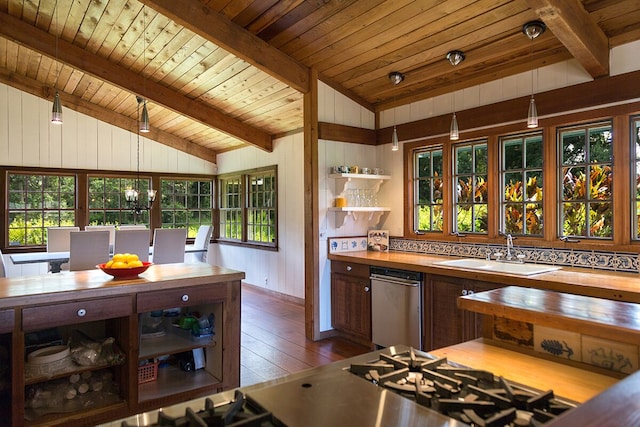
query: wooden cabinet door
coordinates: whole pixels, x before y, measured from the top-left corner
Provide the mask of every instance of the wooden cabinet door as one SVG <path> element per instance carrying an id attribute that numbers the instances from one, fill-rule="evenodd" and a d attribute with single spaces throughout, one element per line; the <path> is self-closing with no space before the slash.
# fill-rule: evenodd
<path id="1" fill-rule="evenodd" d="M 332 319 L 334 329 L 371 341 L 371 306 L 369 278 L 351 276 L 339 273 L 333 273 L 331 283 Z"/>

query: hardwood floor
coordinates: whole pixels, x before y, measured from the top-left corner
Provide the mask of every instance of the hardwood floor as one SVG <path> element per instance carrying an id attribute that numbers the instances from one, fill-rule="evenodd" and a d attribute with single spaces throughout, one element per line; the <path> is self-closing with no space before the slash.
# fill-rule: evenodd
<path id="1" fill-rule="evenodd" d="M 315 342 L 306 339 L 304 331 L 304 306 L 300 304 L 268 294 L 253 286 L 242 285 L 241 354 L 240 386 L 245 386 L 272 379 L 295 372 L 329 363 L 370 351 L 367 347 L 352 343 L 342 338 L 331 338 Z"/>

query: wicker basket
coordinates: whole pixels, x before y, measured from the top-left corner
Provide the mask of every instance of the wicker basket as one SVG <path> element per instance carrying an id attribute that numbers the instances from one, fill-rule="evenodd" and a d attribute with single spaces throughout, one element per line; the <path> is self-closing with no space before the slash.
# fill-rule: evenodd
<path id="1" fill-rule="evenodd" d="M 158 371 L 159 361 L 156 362 L 139 366 L 138 367 L 138 384 L 140 384 L 155 381 L 157 378 Z"/>

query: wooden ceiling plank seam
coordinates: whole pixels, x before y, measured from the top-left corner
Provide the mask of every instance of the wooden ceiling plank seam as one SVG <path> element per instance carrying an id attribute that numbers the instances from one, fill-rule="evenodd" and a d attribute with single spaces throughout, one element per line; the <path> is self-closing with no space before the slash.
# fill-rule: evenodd
<path id="1" fill-rule="evenodd" d="M 244 29 L 223 17 L 214 11 L 201 5 L 195 0 L 183 0 L 179 3 L 172 0 L 144 0 L 145 4 L 148 4 L 156 10 L 194 32 L 215 43 L 253 65 L 281 80 L 296 89 L 304 93 L 309 90 L 309 74 L 308 67 L 290 57 Z"/>
<path id="2" fill-rule="evenodd" d="M 39 1 L 37 8 L 37 14 L 34 25 L 39 28 L 43 29 L 52 33 L 54 29 L 51 27 L 53 23 L 53 12 L 56 2 Z"/>
<path id="3" fill-rule="evenodd" d="M 76 45 L 81 47 L 84 49 L 96 30 L 99 23 L 107 7 L 108 2 L 99 2 L 91 1 L 82 20 L 79 25 L 77 32 L 72 42 Z"/>
<path id="4" fill-rule="evenodd" d="M 187 92 L 189 96 L 195 99 L 199 99 L 203 96 L 213 91 L 227 80 L 248 69 L 251 68 L 250 64 L 234 56 L 230 55 L 228 61 L 223 61 L 214 68 L 209 69 L 206 73 L 201 74 L 198 79 L 199 84 L 191 89 Z"/>
<path id="5" fill-rule="evenodd" d="M 640 29 L 640 5 L 638 10 L 629 11 L 623 15 L 612 17 L 604 21 L 599 24 L 603 29 L 609 38 L 609 43 L 610 47 L 614 47 L 611 40 L 619 36 L 628 34 L 634 31 L 637 33 Z M 632 37 L 629 41 L 638 40 Z"/>
<path id="6" fill-rule="evenodd" d="M 201 122 L 217 128 L 248 143 L 269 151 L 273 146 L 270 135 L 260 130 L 225 115 L 217 110 L 182 96 L 176 96 L 174 92 L 163 86 L 147 81 L 146 88 L 153 97 L 145 96 L 149 99 Z M 127 90 L 141 94 L 144 79 L 140 76 L 121 68 L 105 59 L 97 57 L 73 45 L 60 41 L 61 60 L 95 76 Z M 15 18 L 0 12 L 0 32 L 6 36 L 45 54 L 52 56 L 53 36 L 26 24 Z"/>
<path id="7" fill-rule="evenodd" d="M 122 48 L 124 46 L 123 50 L 128 50 L 128 49 L 122 40 L 123 36 L 128 33 L 128 29 L 133 25 L 143 5 L 137 2 L 127 2 L 125 7 L 121 9 L 120 13 L 115 21 L 113 26 L 108 33 L 103 42 L 99 47 L 97 51 L 92 51 L 95 55 L 115 61 L 120 55 L 118 52 L 118 48 Z M 118 55 L 112 58 L 113 55 Z"/>
<path id="8" fill-rule="evenodd" d="M 21 19 L 34 25 L 37 19 L 38 9 L 38 4 L 31 2 L 27 1 L 23 2 L 23 6 L 22 10 Z"/>
<path id="9" fill-rule="evenodd" d="M 226 5 L 220 12 L 224 16 L 228 19 L 232 21 L 250 5 L 255 1 L 253 0 L 233 0 Z"/>
<path id="10" fill-rule="evenodd" d="M 586 11 L 579 0 L 526 0 L 527 4 L 534 9 L 551 32 L 558 38 L 589 73 L 594 78 L 602 77 L 609 74 L 609 45 L 607 36 Z"/>
<path id="11" fill-rule="evenodd" d="M 338 37 L 345 37 L 358 29 L 346 24 L 356 22 L 361 25 L 365 25 L 362 16 L 366 13 L 374 13 L 369 11 L 390 0 L 371 0 L 366 2 L 358 1 L 350 1 L 343 4 L 336 2 L 329 3 L 311 13 L 292 22 L 288 26 L 284 25 L 284 31 L 282 28 L 284 19 L 279 20 L 274 28 L 268 30 L 272 32 L 279 31 L 272 37 L 264 32 L 258 35 L 266 39 L 271 44 L 290 54 L 291 56 L 300 60 L 300 56 L 297 52 L 305 46 L 311 47 L 311 43 L 317 43 L 319 39 L 324 38 L 329 34 Z M 412 0 L 394 0 L 400 5 Z M 315 48 L 321 50 L 321 45 Z"/>
<path id="12" fill-rule="evenodd" d="M 111 42 L 116 36 L 116 30 L 120 25 L 120 19 L 123 14 L 128 12 L 130 8 L 129 0 L 109 0 L 108 5 L 103 14 L 101 19 L 98 23 L 91 38 L 83 48 L 91 53 L 109 56 L 114 48 L 117 44 L 115 41 Z"/>
<path id="13" fill-rule="evenodd" d="M 191 64 L 195 63 L 198 64 L 212 52 L 216 47 L 203 39 L 199 35 L 195 35 L 183 48 L 179 50 L 180 53 L 174 58 L 170 58 L 163 64 L 154 71 L 150 78 L 169 87 L 187 71 L 192 68 Z"/>
<path id="14" fill-rule="evenodd" d="M 82 21 L 90 4 L 91 0 L 69 0 L 65 2 L 64 0 L 57 0 L 56 11 L 53 11 L 64 24 L 60 38 L 61 38 L 67 41 L 73 41 L 76 37 Z"/>
<path id="15" fill-rule="evenodd" d="M 237 24 L 246 29 L 249 25 L 261 16 L 273 6 L 273 5 L 278 3 L 278 0 L 254 0 L 231 20 Z"/>
<path id="16" fill-rule="evenodd" d="M 176 67 L 174 71 L 175 76 L 169 75 L 160 81 L 163 85 L 177 89 L 186 86 L 190 81 L 201 73 L 210 68 L 210 64 L 214 64 L 220 59 L 229 54 L 223 49 L 214 45 L 208 41 L 201 45 L 194 54 L 196 58 L 191 56 Z"/>
<path id="17" fill-rule="evenodd" d="M 159 51 L 148 65 L 147 76 L 156 81 L 160 81 L 167 75 L 172 73 L 180 63 L 188 59 L 191 54 L 205 41 L 199 36 L 185 30 L 182 30 L 177 34 Z"/>
<path id="18" fill-rule="evenodd" d="M 385 76 L 393 69 L 407 73 L 415 66 L 443 58 L 456 42 L 456 49 L 461 49 L 467 52 L 471 44 L 480 42 L 483 38 L 496 39 L 496 33 L 518 32 L 524 20 L 524 16 L 533 16 L 526 8 L 507 7 L 501 9 L 501 17 L 494 17 L 490 14 L 485 14 L 462 22 L 454 28 L 458 31 L 446 30 L 452 23 L 450 15 L 432 22 L 432 26 L 419 31 L 415 31 L 415 37 L 404 43 L 400 37 L 392 41 L 380 51 L 376 48 L 369 50 L 371 58 L 365 62 L 366 57 L 360 54 L 362 65 L 346 70 L 342 70 L 353 58 L 330 69 L 334 78 L 349 88 L 372 77 L 372 73 L 377 73 L 378 78 L 383 72 Z M 390 63 L 390 54 L 394 58 L 401 58 Z M 372 58 L 377 53 L 377 58 Z M 437 15 L 435 11 L 432 16 Z"/>
<path id="19" fill-rule="evenodd" d="M 259 33 L 276 24 L 276 23 L 281 17 L 285 16 L 305 1 L 303 0 L 280 0 L 278 1 L 274 1 L 274 4 L 264 13 L 245 26 L 246 29 L 264 40 L 268 42 L 265 38 L 261 37 Z M 274 44 L 269 41 L 272 47 Z"/>

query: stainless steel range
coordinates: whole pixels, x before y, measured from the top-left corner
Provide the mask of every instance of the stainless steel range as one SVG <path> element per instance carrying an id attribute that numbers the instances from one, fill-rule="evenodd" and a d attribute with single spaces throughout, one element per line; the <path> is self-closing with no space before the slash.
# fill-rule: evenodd
<path id="1" fill-rule="evenodd" d="M 552 391 L 538 391 L 509 381 L 479 369 L 473 369 L 403 346 L 394 346 L 268 382 L 217 394 L 207 399 L 199 399 L 152 413 L 143 414 L 116 425 L 129 426 L 272 426 L 411 426 L 541 426 L 574 407 L 576 403 L 555 397 Z"/>

